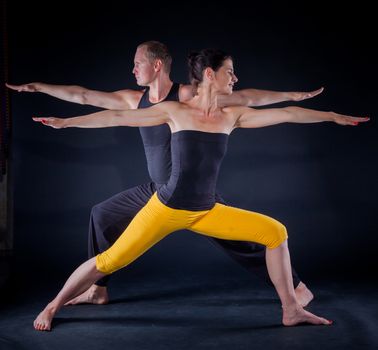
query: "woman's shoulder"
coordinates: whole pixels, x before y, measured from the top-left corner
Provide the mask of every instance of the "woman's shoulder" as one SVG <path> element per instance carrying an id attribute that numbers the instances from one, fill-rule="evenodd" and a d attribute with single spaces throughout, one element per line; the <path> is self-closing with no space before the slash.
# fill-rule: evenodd
<path id="1" fill-rule="evenodd" d="M 163 101 L 158 104 L 162 107 L 165 108 L 173 109 L 172 108 L 176 109 L 181 108 L 187 108 L 188 106 L 188 104 L 184 102 L 172 101 Z"/>

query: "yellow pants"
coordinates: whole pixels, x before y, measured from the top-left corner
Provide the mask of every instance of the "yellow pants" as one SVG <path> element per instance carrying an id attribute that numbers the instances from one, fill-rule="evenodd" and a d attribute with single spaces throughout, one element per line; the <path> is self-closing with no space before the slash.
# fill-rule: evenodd
<path id="1" fill-rule="evenodd" d="M 96 256 L 96 268 L 103 273 L 109 274 L 131 263 L 151 247 L 169 234 L 177 230 L 186 229 L 209 236 L 229 240 L 250 241 L 262 244 L 269 248 L 275 248 L 287 239 L 286 227 L 276 220 L 261 214 L 216 203 L 212 209 L 203 211 L 193 211 L 174 209 L 162 204 L 155 193 L 144 207 L 138 213 L 127 228 L 110 248 Z"/>

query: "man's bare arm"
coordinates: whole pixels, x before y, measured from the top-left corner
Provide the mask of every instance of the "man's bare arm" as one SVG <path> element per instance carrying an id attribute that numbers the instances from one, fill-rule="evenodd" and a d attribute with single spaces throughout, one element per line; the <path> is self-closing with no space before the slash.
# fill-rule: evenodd
<path id="1" fill-rule="evenodd" d="M 31 83 L 19 85 L 6 84 L 7 87 L 18 92 L 41 92 L 65 101 L 86 105 L 90 105 L 107 109 L 135 109 L 142 95 L 142 91 L 130 90 L 123 90 L 112 92 L 106 92 L 87 89 L 87 88 L 75 85 L 57 85 L 38 82 Z"/>
<path id="2" fill-rule="evenodd" d="M 281 102 L 290 101 L 296 101 L 296 102 L 315 97 L 316 96 L 323 92 L 324 88 L 321 88 L 316 90 L 308 92 L 283 92 L 266 90 L 252 89 L 248 89 L 238 90 L 234 91 L 231 95 L 222 95 L 218 96 L 218 106 L 222 107 L 229 106 L 250 106 L 248 107 L 268 105 Z"/>

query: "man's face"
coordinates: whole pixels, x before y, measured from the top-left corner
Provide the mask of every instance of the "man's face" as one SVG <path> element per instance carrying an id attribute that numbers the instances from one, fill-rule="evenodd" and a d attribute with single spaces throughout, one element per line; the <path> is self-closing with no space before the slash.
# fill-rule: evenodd
<path id="1" fill-rule="evenodd" d="M 134 61 L 134 67 L 132 72 L 136 79 L 137 84 L 140 86 L 148 86 L 156 77 L 156 72 L 154 68 L 154 62 L 150 61 L 146 54 L 146 47 L 142 46 L 142 47 L 138 48 L 135 54 Z"/>

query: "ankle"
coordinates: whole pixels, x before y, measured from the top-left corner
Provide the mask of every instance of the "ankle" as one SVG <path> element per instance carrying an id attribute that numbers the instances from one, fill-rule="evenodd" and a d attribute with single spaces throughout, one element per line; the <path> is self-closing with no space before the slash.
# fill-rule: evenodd
<path id="1" fill-rule="evenodd" d="M 295 290 L 300 291 L 307 289 L 307 287 L 303 282 L 299 282 L 299 283 L 295 289 Z"/>
<path id="2" fill-rule="evenodd" d="M 107 286 L 102 286 L 94 284 L 89 288 L 94 291 L 98 291 L 102 292 L 107 290 Z"/>
<path id="3" fill-rule="evenodd" d="M 46 307 L 45 306 L 45 310 L 49 311 L 50 312 L 56 313 L 57 312 L 59 308 L 53 300 L 52 302 L 48 303 Z"/>
<path id="4" fill-rule="evenodd" d="M 281 305 L 283 312 L 290 312 L 297 311 L 303 308 L 302 307 L 297 301 L 295 301 L 290 303 L 284 304 Z"/>

